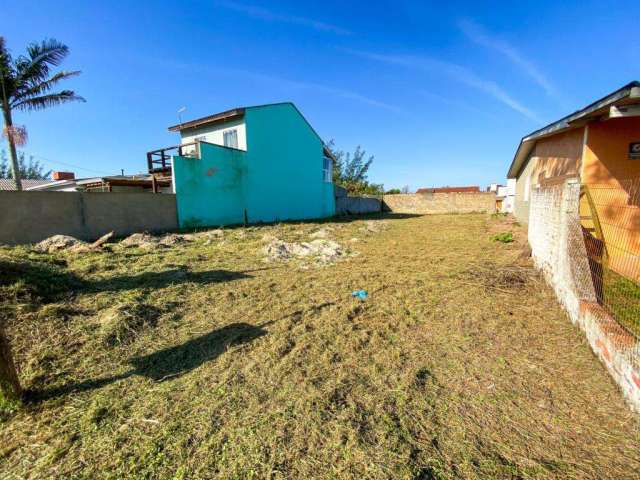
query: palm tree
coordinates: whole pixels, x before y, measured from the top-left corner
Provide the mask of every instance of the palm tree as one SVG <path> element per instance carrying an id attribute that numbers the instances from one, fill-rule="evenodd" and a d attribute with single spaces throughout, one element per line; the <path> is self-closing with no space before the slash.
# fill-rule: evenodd
<path id="1" fill-rule="evenodd" d="M 4 38 L 0 36 L 0 101 L 4 122 L 3 134 L 8 140 L 10 161 L 13 177 L 17 190 L 22 190 L 16 147 L 26 144 L 26 128 L 13 125 L 12 110 L 33 111 L 43 109 L 72 101 L 86 101 L 72 90 L 63 90 L 56 92 L 51 92 L 52 88 L 61 81 L 78 75 L 81 71 L 61 71 L 52 75 L 49 68 L 58 66 L 69 53 L 68 47 L 54 39 L 48 39 L 38 43 L 33 43 L 28 46 L 26 55 L 21 55 L 14 59 L 7 49 Z"/>
<path id="2" fill-rule="evenodd" d="M 23 145 L 26 141 L 26 128 L 13 126 L 12 110 L 31 111 L 38 110 L 71 101 L 85 101 L 70 90 L 51 92 L 52 88 L 62 80 L 78 75 L 80 71 L 62 71 L 54 74 L 50 74 L 50 67 L 58 66 L 68 54 L 69 50 L 67 46 L 55 40 L 51 39 L 29 45 L 26 54 L 13 59 L 6 47 L 4 38 L 0 36 L 0 101 L 4 122 L 3 134 L 8 139 L 10 162 L 14 181 L 18 190 L 22 189 L 16 146 Z M 4 331 L 4 319 L 0 315 L 0 403 L 18 401 L 22 395 L 22 391 L 12 357 L 9 343 Z"/>

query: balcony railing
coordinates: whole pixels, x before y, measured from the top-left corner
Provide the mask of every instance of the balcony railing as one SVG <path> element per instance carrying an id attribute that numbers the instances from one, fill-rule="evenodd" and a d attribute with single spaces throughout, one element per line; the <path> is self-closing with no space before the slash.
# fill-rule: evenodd
<path id="1" fill-rule="evenodd" d="M 198 156 L 198 142 L 191 142 L 147 152 L 148 172 L 151 174 L 159 174 L 165 176 L 169 176 L 171 173 L 171 157 L 175 155 L 181 156 L 196 157 Z"/>

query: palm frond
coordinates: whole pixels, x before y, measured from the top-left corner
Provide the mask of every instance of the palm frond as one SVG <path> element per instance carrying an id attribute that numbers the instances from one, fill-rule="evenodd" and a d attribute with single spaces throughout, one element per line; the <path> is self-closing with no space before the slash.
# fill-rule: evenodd
<path id="1" fill-rule="evenodd" d="M 52 87 L 62 80 L 74 77 L 80 74 L 80 71 L 62 71 L 55 74 L 49 79 L 30 86 L 28 85 L 23 85 L 14 95 L 14 100 L 11 105 L 12 107 L 26 99 L 42 95 L 50 91 Z"/>
<path id="2" fill-rule="evenodd" d="M 39 43 L 32 43 L 27 48 L 27 56 L 20 56 L 15 60 L 16 78 L 16 82 L 19 87 L 25 85 L 33 86 L 36 83 L 43 81 L 49 76 L 50 66 L 57 66 L 68 54 L 69 50 L 67 46 L 54 39 L 48 39 Z"/>
<path id="3" fill-rule="evenodd" d="M 30 111 L 41 110 L 50 107 L 74 101 L 86 102 L 86 100 L 82 97 L 77 95 L 72 91 L 68 90 L 64 90 L 56 93 L 29 98 L 24 99 L 13 106 L 13 108 L 19 109 L 25 111 Z"/>
<path id="4" fill-rule="evenodd" d="M 0 105 L 4 104 L 3 99 L 5 98 L 10 99 L 15 89 L 13 60 L 10 53 L 7 48 L 4 37 L 0 36 Z"/>
<path id="5" fill-rule="evenodd" d="M 38 63 L 42 62 L 54 66 L 59 65 L 69 52 L 69 48 L 62 43 L 54 39 L 47 39 L 37 43 L 32 43 L 27 48 L 27 52 L 32 63 Z"/>

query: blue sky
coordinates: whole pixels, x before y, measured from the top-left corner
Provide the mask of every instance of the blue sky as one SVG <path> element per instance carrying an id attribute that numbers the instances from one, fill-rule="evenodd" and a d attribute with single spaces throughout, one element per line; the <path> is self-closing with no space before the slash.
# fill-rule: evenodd
<path id="1" fill-rule="evenodd" d="M 167 127 L 178 122 L 177 110 L 185 105 L 184 120 L 239 106 L 293 100 L 325 140 L 333 139 L 340 148 L 352 151 L 358 144 L 375 157 L 369 178 L 390 188 L 490 183 L 503 180 L 520 137 L 640 77 L 640 38 L 636 32 L 640 19 L 635 2 L 569 1 L 513 2 L 445 1 L 342 2 L 246 1 L 115 1 L 103 2 L 0 0 L 4 36 L 15 56 L 30 42 L 52 36 L 70 46 L 71 54 L 62 67 L 84 72 L 67 84 L 88 100 L 30 114 L 15 114 L 15 123 L 27 125 L 30 141 L 24 149 L 52 169 L 74 171 L 81 176 L 145 171 L 145 151 L 179 143 L 176 134 L 167 133 Z"/>

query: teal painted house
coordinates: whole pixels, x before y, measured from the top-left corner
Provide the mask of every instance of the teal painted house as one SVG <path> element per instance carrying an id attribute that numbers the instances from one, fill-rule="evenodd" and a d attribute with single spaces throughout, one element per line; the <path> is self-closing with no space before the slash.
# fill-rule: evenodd
<path id="1" fill-rule="evenodd" d="M 182 134 L 179 155 L 171 157 L 172 182 L 177 200 L 179 224 L 183 228 L 330 217 L 335 214 L 334 187 L 332 181 L 333 158 L 321 139 L 293 103 L 279 103 L 268 105 L 239 108 L 173 126 L 168 130 Z"/>

